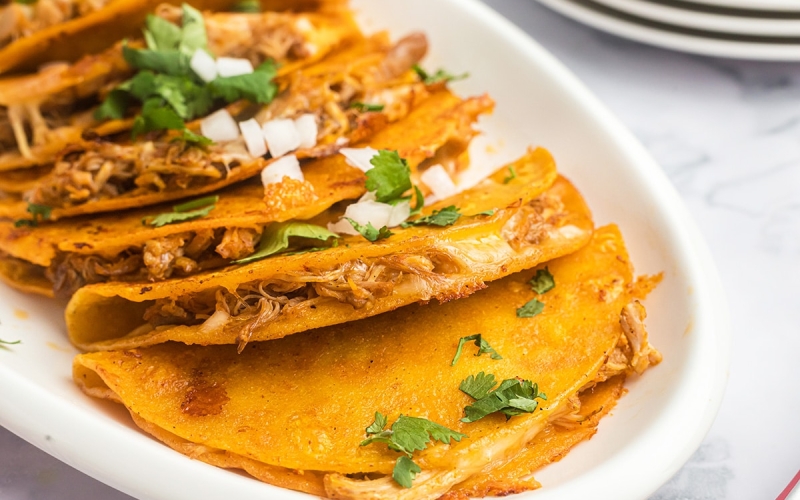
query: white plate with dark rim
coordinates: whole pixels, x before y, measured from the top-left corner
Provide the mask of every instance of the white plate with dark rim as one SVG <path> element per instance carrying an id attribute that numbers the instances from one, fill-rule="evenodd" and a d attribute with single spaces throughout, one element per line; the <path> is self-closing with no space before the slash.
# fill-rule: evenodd
<path id="1" fill-rule="evenodd" d="M 800 12 L 800 6 L 796 0 L 682 0 L 687 3 L 691 3 L 716 7 L 757 11 L 787 11 Z"/>
<path id="2" fill-rule="evenodd" d="M 355 0 L 353 4 L 366 31 L 387 27 L 395 36 L 420 28 L 430 36 L 432 52 L 425 65 L 472 73 L 470 78 L 454 86 L 462 94 L 489 92 L 498 102 L 496 113 L 482 124 L 487 134 L 472 147 L 473 161 L 499 164 L 522 153 L 529 144 L 544 145 L 554 153 L 560 168 L 584 192 L 599 225 L 616 221 L 622 228 L 638 273 L 664 272 L 664 281 L 646 302 L 651 339 L 664 355 L 663 363 L 628 384 L 629 393 L 621 399 L 613 414 L 602 421 L 597 436 L 577 446 L 566 458 L 536 473 L 544 488 L 520 496 L 542 499 L 582 498 L 632 500 L 645 498 L 673 475 L 697 448 L 715 418 L 724 391 L 729 361 L 729 324 L 723 292 L 708 250 L 682 202 L 660 168 L 633 137 L 559 62 L 512 24 L 476 0 Z M 0 339 L 21 339 L 23 343 L 0 351 L 0 424 L 57 458 L 118 489 L 140 499 L 193 500 L 199 498 L 276 499 L 311 498 L 303 494 L 272 487 L 237 473 L 213 467 L 180 455 L 137 430 L 124 410 L 110 403 L 99 402 L 82 394 L 70 380 L 71 359 L 76 352 L 66 341 L 59 303 L 25 295 L 4 288 L 0 288 Z"/>
<path id="3" fill-rule="evenodd" d="M 612 8 L 598 1 L 586 0 L 537 0 L 541 3 L 566 16 L 597 29 L 632 40 L 668 49 L 709 56 L 744 59 L 780 61 L 800 61 L 800 35 L 790 37 L 716 32 L 661 22 L 638 16 Z"/>
<path id="4" fill-rule="evenodd" d="M 768 17 L 761 15 L 735 15 L 723 9 L 694 9 L 685 4 L 659 3 L 646 0 L 595 0 L 595 2 L 619 11 L 643 18 L 662 23 L 705 31 L 738 35 L 750 35 L 776 37 L 800 37 L 800 15 L 784 13 Z"/>

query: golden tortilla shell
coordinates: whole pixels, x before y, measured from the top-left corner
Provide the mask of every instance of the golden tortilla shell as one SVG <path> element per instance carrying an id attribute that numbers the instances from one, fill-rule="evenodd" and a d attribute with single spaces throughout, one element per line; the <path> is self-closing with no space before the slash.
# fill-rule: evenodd
<path id="1" fill-rule="evenodd" d="M 273 341 L 249 344 L 240 355 L 234 346 L 188 346 L 174 342 L 146 348 L 78 355 L 74 363 L 74 380 L 89 394 L 122 402 L 144 429 L 193 458 L 230 467 L 246 467 L 254 462 L 265 465 L 261 479 L 320 494 L 318 483 L 306 479 L 308 486 L 285 472 L 278 483 L 269 473 L 284 468 L 322 476 L 326 495 L 333 498 L 435 498 L 467 480 L 489 472 L 517 456 L 582 387 L 595 380 L 621 336 L 620 311 L 631 299 L 632 270 L 620 233 L 614 225 L 597 230 L 589 246 L 547 264 L 557 286 L 542 297 L 529 289 L 533 269 L 507 277 L 468 298 L 439 305 L 412 306 L 357 322 L 315 330 Z M 469 436 L 450 445 L 434 444 L 413 457 L 422 469 L 410 489 L 401 488 L 389 477 L 398 455 L 383 445 L 358 446 L 376 410 L 395 420 L 399 414 L 423 417 Z M 462 423 L 463 408 L 473 400 L 458 390 L 461 380 L 482 371 L 494 374 L 498 380 L 517 377 L 534 380 L 548 397 L 536 412 L 510 418 L 497 414 L 473 423 Z M 468 348 L 455 366 L 450 366 L 460 337 L 478 333 L 504 358 L 474 357 L 474 347 Z M 535 297 L 546 303 L 543 313 L 531 318 L 518 318 L 514 310 Z M 362 473 L 383 477 L 366 481 L 345 476 Z"/>

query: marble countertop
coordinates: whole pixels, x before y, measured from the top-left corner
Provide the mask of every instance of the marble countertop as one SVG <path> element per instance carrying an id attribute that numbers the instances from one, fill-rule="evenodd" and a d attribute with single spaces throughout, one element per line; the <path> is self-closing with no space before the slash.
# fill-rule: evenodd
<path id="1" fill-rule="evenodd" d="M 776 497 L 800 469 L 800 392 L 793 385 L 800 377 L 800 308 L 795 303 L 800 283 L 800 65 L 726 60 L 688 55 L 649 47 L 599 32 L 566 19 L 531 0 L 484 0 L 529 33 L 573 71 L 637 136 L 668 174 L 696 220 L 714 256 L 725 287 L 733 321 L 733 354 L 727 393 L 717 420 L 699 450 L 674 478 L 655 493 L 650 500 L 739 500 Z M 7 500 L 122 500 L 131 498 L 96 481 L 49 456 L 0 427 L 0 498 Z"/>

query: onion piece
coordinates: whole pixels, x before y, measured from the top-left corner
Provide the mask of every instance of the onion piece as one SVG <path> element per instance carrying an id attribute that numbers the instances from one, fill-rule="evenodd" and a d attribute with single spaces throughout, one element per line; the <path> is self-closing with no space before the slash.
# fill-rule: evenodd
<path id="1" fill-rule="evenodd" d="M 297 149 L 300 145 L 300 138 L 293 120 L 289 119 L 277 119 L 266 122 L 262 126 L 262 132 L 272 157 L 277 158 Z"/>
<path id="2" fill-rule="evenodd" d="M 262 170 L 261 175 L 262 183 L 265 187 L 269 184 L 282 182 L 285 176 L 300 181 L 305 181 L 298 159 L 295 155 L 287 155 L 276 160 Z"/>
<path id="3" fill-rule="evenodd" d="M 221 57 L 216 60 L 216 69 L 220 77 L 229 77 L 243 75 L 253 73 L 254 69 L 252 63 L 247 59 L 239 58 Z"/>
<path id="4" fill-rule="evenodd" d="M 363 148 L 342 148 L 339 152 L 345 156 L 347 164 L 366 172 L 373 168 L 373 165 L 369 162 L 374 156 L 378 155 L 378 151 L 369 147 Z"/>
<path id="5" fill-rule="evenodd" d="M 234 140 L 239 137 L 239 127 L 229 112 L 225 109 L 221 109 L 204 118 L 201 122 L 201 134 L 215 142 L 221 142 Z"/>
<path id="6" fill-rule="evenodd" d="M 405 222 L 409 217 L 411 212 L 410 201 L 401 201 L 393 206 L 390 215 L 387 226 L 390 228 L 399 226 L 403 222 Z"/>
<path id="7" fill-rule="evenodd" d="M 190 60 L 190 67 L 198 77 L 207 83 L 213 81 L 218 75 L 217 65 L 212 56 L 202 49 L 197 49 L 194 53 Z"/>
<path id="8" fill-rule="evenodd" d="M 450 176 L 442 165 L 437 164 L 430 167 L 421 174 L 420 179 L 432 192 L 435 199 L 443 199 L 457 194 L 459 191 Z"/>
<path id="9" fill-rule="evenodd" d="M 313 148 L 317 143 L 318 128 L 315 115 L 311 114 L 305 114 L 293 120 L 300 140 L 299 148 Z"/>
<path id="10" fill-rule="evenodd" d="M 200 327 L 200 331 L 205 333 L 216 331 L 221 329 L 226 325 L 230 318 L 230 314 L 222 310 L 216 310 L 213 314 L 204 321 Z"/>
<path id="11" fill-rule="evenodd" d="M 260 125 L 254 118 L 238 123 L 245 143 L 251 156 L 256 157 L 264 156 L 267 152 L 267 148 Z"/>

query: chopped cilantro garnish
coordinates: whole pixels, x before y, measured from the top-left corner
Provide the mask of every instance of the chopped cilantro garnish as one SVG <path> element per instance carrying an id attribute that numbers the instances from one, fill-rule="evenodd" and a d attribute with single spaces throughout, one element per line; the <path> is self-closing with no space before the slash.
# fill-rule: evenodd
<path id="1" fill-rule="evenodd" d="M 461 216 L 460 209 L 452 205 L 439 210 L 436 210 L 431 214 L 412 221 L 408 221 L 401 224 L 402 228 L 406 228 L 412 226 L 428 225 L 444 227 L 454 224 Z"/>
<path id="2" fill-rule="evenodd" d="M 16 345 L 21 343 L 21 340 L 12 341 L 8 341 L 1 339 L 0 340 L 0 344 L 7 345 Z"/>
<path id="3" fill-rule="evenodd" d="M 528 283 L 530 284 L 533 291 L 539 294 L 543 294 L 551 290 L 555 287 L 555 283 L 553 275 L 550 273 L 548 268 L 538 269 L 535 275 Z"/>
<path id="4" fill-rule="evenodd" d="M 415 199 L 415 205 L 411 208 L 410 215 L 415 215 L 421 212 L 422 208 L 424 207 L 425 201 L 424 196 L 418 186 L 413 186 Z"/>
<path id="5" fill-rule="evenodd" d="M 354 229 L 360 233 L 363 237 L 372 242 L 387 238 L 388 238 L 394 234 L 389 230 L 387 226 L 384 226 L 377 230 L 369 221 L 365 226 L 360 224 L 354 220 L 346 217 L 345 219 L 352 225 Z"/>
<path id="6" fill-rule="evenodd" d="M 234 12 L 245 13 L 256 13 L 261 12 L 261 5 L 259 0 L 241 0 L 232 6 L 231 10 Z"/>
<path id="7" fill-rule="evenodd" d="M 203 147 L 213 144 L 212 140 L 204 136 L 195 133 L 188 129 L 184 128 L 179 136 L 173 140 L 184 141 L 185 143 L 197 145 Z"/>
<path id="8" fill-rule="evenodd" d="M 272 80 L 276 74 L 276 64 L 272 61 L 266 61 L 257 67 L 252 73 L 228 77 L 218 77 L 209 84 L 212 95 L 223 99 L 228 102 L 245 99 L 255 103 L 264 104 L 271 102 L 277 93 L 278 87 Z"/>
<path id="9" fill-rule="evenodd" d="M 458 441 L 467 436 L 424 418 L 409 417 L 401 414 L 388 431 L 384 429 L 388 421 L 382 413 L 375 412 L 375 421 L 366 428 L 366 433 L 369 437 L 361 442 L 360 446 L 366 446 L 374 442 L 386 444 L 390 449 L 405 454 L 397 459 L 393 472 L 393 478 L 397 483 L 406 488 L 410 488 L 414 478 L 422 470 L 411 459 L 414 452 L 424 450 L 434 440 L 447 444 L 453 440 Z"/>
<path id="10" fill-rule="evenodd" d="M 370 161 L 374 168 L 366 171 L 366 190 L 376 192 L 376 201 L 386 203 L 398 199 L 407 191 L 413 187 L 410 178 L 410 169 L 405 159 L 401 158 L 396 151 L 380 150 Z"/>
<path id="11" fill-rule="evenodd" d="M 466 423 L 474 422 L 494 413 L 499 412 L 505 414 L 507 419 L 520 414 L 533 412 L 538 406 L 536 399 L 547 400 L 546 395 L 538 391 L 538 385 L 528 380 L 521 380 L 516 378 L 504 380 L 496 389 L 490 390 L 496 383 L 494 375 L 481 372 L 474 376 L 470 376 L 463 380 L 459 389 L 477 401 L 465 407 L 465 417 L 460 420 Z"/>
<path id="12" fill-rule="evenodd" d="M 134 48 L 128 45 L 123 45 L 123 56 L 128 64 L 139 71 L 134 77 L 122 83 L 112 90 L 95 112 L 95 119 L 122 119 L 131 104 L 141 103 L 141 113 L 136 117 L 132 130 L 133 137 L 152 131 L 173 130 L 185 130 L 185 122 L 205 115 L 216 106 L 244 99 L 261 104 L 270 103 L 277 93 L 277 85 L 272 81 L 276 73 L 275 65 L 272 61 L 266 62 L 249 74 L 230 77 L 219 77 L 209 83 L 205 83 L 194 74 L 190 67 L 191 58 L 197 50 L 207 50 L 207 35 L 202 14 L 191 6 L 184 4 L 181 26 L 176 25 L 160 17 L 151 15 L 147 18 L 144 33 L 147 48 Z M 195 133 L 186 132 L 180 138 L 190 144 L 203 146 L 211 143 Z"/>
<path id="13" fill-rule="evenodd" d="M 382 104 L 372 104 L 360 102 L 354 102 L 350 104 L 350 108 L 354 109 L 360 112 L 378 112 L 383 111 L 385 106 Z"/>
<path id="14" fill-rule="evenodd" d="M 488 342 L 483 339 L 481 334 L 473 335 L 462 337 L 459 341 L 455 355 L 450 366 L 455 366 L 462 353 L 463 346 L 470 341 L 474 341 L 475 345 L 479 348 L 475 356 L 480 356 L 481 354 L 488 353 L 492 359 L 497 360 L 503 359 L 489 344 Z"/>
<path id="15" fill-rule="evenodd" d="M 509 173 L 507 177 L 506 176 L 503 181 L 505 185 L 506 184 L 517 178 L 517 174 L 515 169 L 513 165 L 508 168 Z"/>
<path id="16" fill-rule="evenodd" d="M 267 226 L 261 238 L 258 250 L 252 255 L 234 262 L 238 264 L 246 263 L 261 259 L 287 250 L 290 246 L 290 238 L 302 238 L 321 241 L 326 241 L 332 238 L 340 238 L 337 234 L 331 232 L 321 226 L 300 222 L 289 221 L 291 222 L 274 223 Z"/>
<path id="17" fill-rule="evenodd" d="M 475 216 L 491 216 L 495 214 L 495 210 L 493 209 L 489 209 L 491 210 L 488 210 L 475 214 Z"/>
<path id="18" fill-rule="evenodd" d="M 26 211 L 32 215 L 31 219 L 22 219 L 15 221 L 14 226 L 19 227 L 25 226 L 32 227 L 37 227 L 39 222 L 50 219 L 52 210 L 52 207 L 33 203 L 29 203 L 27 207 Z"/>
<path id="19" fill-rule="evenodd" d="M 142 225 L 150 225 L 154 227 L 161 227 L 165 225 L 186 221 L 207 216 L 215 207 L 215 203 L 219 200 L 217 195 L 202 198 L 177 205 L 173 207 L 173 212 L 160 214 L 153 217 L 146 217 L 142 219 Z"/>
<path id="20" fill-rule="evenodd" d="M 518 308 L 516 313 L 518 318 L 531 318 L 539 314 L 543 311 L 545 304 L 536 299 L 532 299 L 532 300 L 523 305 L 522 307 Z"/>
<path id="21" fill-rule="evenodd" d="M 430 85 L 438 83 L 455 81 L 464 79 L 468 77 L 470 73 L 464 73 L 460 75 L 454 75 L 442 69 L 438 69 L 434 74 L 430 74 L 418 65 L 414 65 L 413 69 L 419 77 L 426 85 Z"/>

